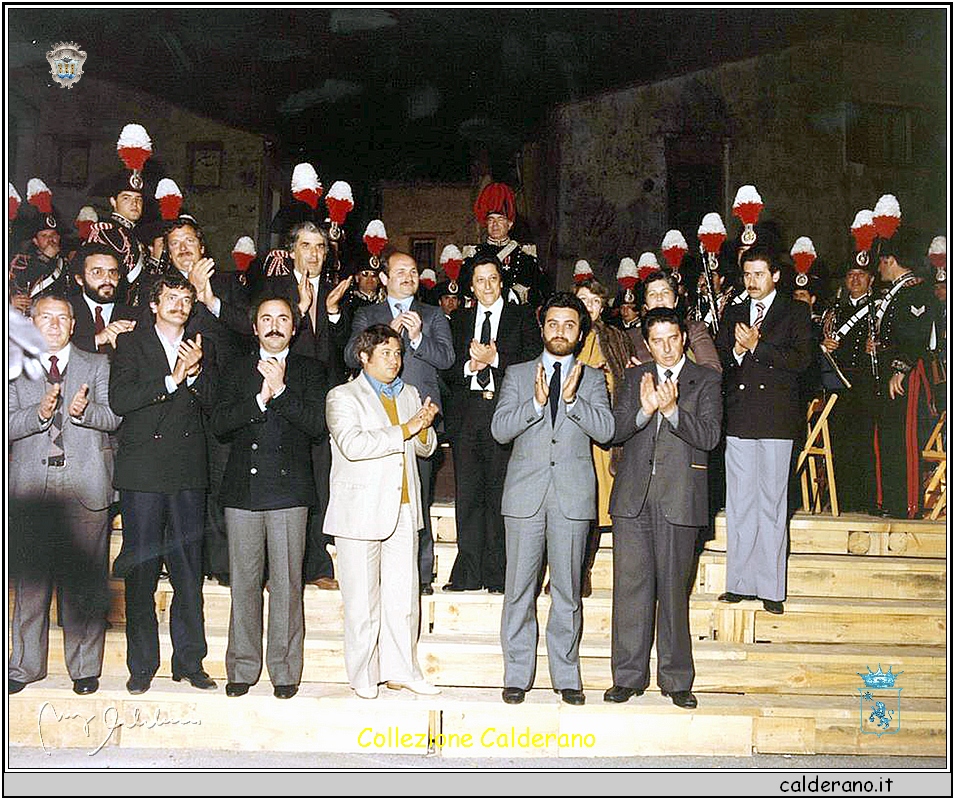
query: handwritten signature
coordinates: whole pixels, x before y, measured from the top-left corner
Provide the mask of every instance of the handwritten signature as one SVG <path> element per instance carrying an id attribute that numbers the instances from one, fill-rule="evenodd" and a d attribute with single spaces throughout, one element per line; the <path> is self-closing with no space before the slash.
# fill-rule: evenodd
<path id="1" fill-rule="evenodd" d="M 90 738 L 92 725 L 101 718 L 105 731 L 103 741 L 87 755 L 91 756 L 96 755 L 108 744 L 115 731 L 124 727 L 129 729 L 142 728 L 149 730 L 170 725 L 201 725 L 201 720 L 173 717 L 157 707 L 151 716 L 143 714 L 139 707 L 132 708 L 131 719 L 122 719 L 118 709 L 112 705 L 105 708 L 102 713 L 89 716 L 68 711 L 58 712 L 51 702 L 45 701 L 38 710 L 38 731 L 42 749 L 49 755 L 53 752 L 46 746 L 43 735 L 44 725 L 76 720 L 82 723 L 85 735 Z"/>

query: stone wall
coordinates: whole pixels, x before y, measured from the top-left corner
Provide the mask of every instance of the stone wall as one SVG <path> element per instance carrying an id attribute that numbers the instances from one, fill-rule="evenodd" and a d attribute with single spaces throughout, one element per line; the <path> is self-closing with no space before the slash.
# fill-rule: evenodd
<path id="1" fill-rule="evenodd" d="M 857 209 L 872 207 L 882 193 L 896 194 L 903 210 L 903 226 L 917 232 L 927 246 L 933 235 L 944 232 L 946 215 L 944 147 L 940 163 L 918 163 L 906 168 L 853 164 L 846 158 L 846 103 L 887 103 L 915 107 L 942 122 L 939 135 L 944 136 L 945 74 L 939 71 L 936 54 L 873 53 L 860 46 L 826 40 L 646 85 L 634 86 L 558 107 L 552 115 L 545 140 L 533 150 L 525 148 L 525 159 L 536 156 L 539 162 L 530 172 L 550 174 L 551 180 L 530 202 L 547 207 L 539 216 L 546 233 L 539 241 L 545 262 L 557 265 L 558 285 L 568 285 L 575 260 L 586 257 L 601 278 L 612 280 L 621 257 L 659 248 L 664 232 L 669 228 L 667 140 L 704 135 L 721 145 L 722 196 L 706 197 L 707 210 L 720 212 L 732 239 L 741 227 L 730 211 L 737 187 L 748 183 L 756 185 L 766 206 L 759 221 L 777 225 L 786 253 L 797 236 L 810 235 L 821 258 L 835 265 L 850 255 L 853 243 L 848 230 Z M 682 230 L 695 250 L 697 220 Z"/>
<path id="2" fill-rule="evenodd" d="M 69 225 L 82 205 L 92 203 L 103 219 L 110 211 L 106 197 L 93 197 L 103 179 L 124 169 L 116 151 L 116 142 L 125 123 L 143 124 L 153 142 L 153 155 L 146 166 L 147 177 L 152 179 L 151 194 L 159 177 L 169 177 L 177 183 L 184 195 L 183 210 L 193 214 L 202 223 L 210 253 L 224 269 L 232 269 L 231 249 L 238 236 L 249 235 L 262 244 L 267 243 L 267 223 L 271 216 L 271 194 L 266 184 L 271 173 L 266 164 L 266 136 L 236 129 L 193 113 L 145 93 L 86 74 L 69 90 L 51 83 L 42 70 L 20 69 L 10 75 L 9 109 L 15 136 L 9 177 L 25 201 L 26 182 L 32 177 L 41 177 L 51 188 L 56 209 Z M 222 145 L 220 184 L 217 188 L 191 188 L 188 184 L 189 142 L 216 142 Z M 66 137 L 89 143 L 88 178 L 83 186 L 60 185 L 60 142 Z"/>

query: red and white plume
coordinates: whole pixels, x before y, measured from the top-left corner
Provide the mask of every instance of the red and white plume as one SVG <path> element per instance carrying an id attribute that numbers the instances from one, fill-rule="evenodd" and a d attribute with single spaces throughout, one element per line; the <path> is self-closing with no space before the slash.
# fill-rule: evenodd
<path id="1" fill-rule="evenodd" d="M 464 258 L 459 248 L 453 244 L 449 244 L 444 247 L 440 255 L 439 263 L 448 279 L 453 282 L 457 280 L 463 263 Z"/>
<path id="2" fill-rule="evenodd" d="M 13 221 L 16 217 L 22 201 L 20 196 L 16 189 L 12 183 L 8 183 L 8 220 Z"/>
<path id="3" fill-rule="evenodd" d="M 857 252 L 868 251 L 871 247 L 877 233 L 873 218 L 873 212 L 867 209 L 864 209 L 857 212 L 850 229 L 855 241 Z"/>
<path id="4" fill-rule="evenodd" d="M 746 225 L 752 226 L 757 222 L 760 213 L 763 207 L 763 202 L 756 188 L 752 185 L 743 185 L 738 190 L 735 197 L 733 207 L 733 215 Z"/>
<path id="5" fill-rule="evenodd" d="M 674 270 L 678 270 L 684 257 L 688 250 L 688 246 L 684 236 L 679 230 L 673 229 L 667 231 L 662 241 L 661 248 L 662 253 L 669 266 Z"/>
<path id="6" fill-rule="evenodd" d="M 180 189 L 174 181 L 168 178 L 164 178 L 159 181 L 155 194 L 155 197 L 159 204 L 161 216 L 163 220 L 174 220 L 179 214 L 183 202 L 183 198 Z"/>
<path id="7" fill-rule="evenodd" d="M 293 171 L 291 183 L 292 194 L 294 198 L 309 205 L 314 211 L 317 207 L 324 188 L 313 166 L 307 162 L 303 162 L 296 165 Z"/>
<path id="8" fill-rule="evenodd" d="M 654 253 L 649 251 L 642 253 L 637 264 L 638 273 L 638 277 L 641 282 L 644 281 L 649 274 L 660 269 L 659 263 Z"/>
<path id="9" fill-rule="evenodd" d="M 631 257 L 625 257 L 621 259 L 616 275 L 617 283 L 625 289 L 633 289 L 639 278 L 637 265 Z"/>
<path id="10" fill-rule="evenodd" d="M 328 209 L 330 220 L 334 223 L 340 226 L 344 224 L 345 219 L 350 211 L 354 208 L 354 203 L 351 186 L 345 181 L 335 181 L 332 185 L 325 199 L 325 203 Z"/>
<path id="11" fill-rule="evenodd" d="M 804 236 L 800 236 L 795 241 L 791 249 L 790 254 L 793 259 L 795 269 L 798 273 L 807 274 L 810 270 L 817 256 L 812 240 L 808 237 Z"/>
<path id="12" fill-rule="evenodd" d="M 27 197 L 28 203 L 44 214 L 52 214 L 52 193 L 48 186 L 39 178 L 31 178 L 28 183 L 27 188 Z"/>
<path id="13" fill-rule="evenodd" d="M 98 221 L 98 214 L 92 206 L 87 205 L 80 209 L 74 222 L 81 239 L 85 240 L 89 238 L 93 224 Z"/>
<path id="14" fill-rule="evenodd" d="M 928 258 L 933 267 L 937 270 L 944 270 L 947 266 L 947 241 L 945 236 L 937 236 L 933 238 L 928 250 Z"/>
<path id="15" fill-rule="evenodd" d="M 152 154 L 152 143 L 148 134 L 143 126 L 136 124 L 128 124 L 123 127 L 117 143 L 117 152 L 127 169 L 141 171 Z"/>
<path id="16" fill-rule="evenodd" d="M 573 276 L 574 283 L 579 284 L 585 280 L 593 278 L 594 274 L 589 262 L 584 259 L 579 259 L 575 264 Z"/>
<path id="17" fill-rule="evenodd" d="M 420 284 L 430 291 L 435 285 L 437 281 L 437 277 L 435 271 L 430 268 L 426 268 L 420 273 L 419 280 Z"/>
<path id="18" fill-rule="evenodd" d="M 901 212 L 899 203 L 896 197 L 890 194 L 885 194 L 880 197 L 873 210 L 873 220 L 878 236 L 884 239 L 891 238 L 898 228 L 901 220 Z"/>
<path id="19" fill-rule="evenodd" d="M 255 244 L 252 238 L 248 236 L 242 236 L 236 241 L 231 254 L 237 269 L 242 272 L 246 271 L 254 258 L 256 254 Z"/>
<path id="20" fill-rule="evenodd" d="M 366 228 L 363 236 L 363 240 L 370 254 L 375 257 L 380 257 L 382 251 L 388 240 L 386 230 L 383 222 L 379 218 L 369 222 Z"/>
<path id="21" fill-rule="evenodd" d="M 711 212 L 704 215 L 698 230 L 698 238 L 707 253 L 717 255 L 726 238 L 726 228 L 719 214 Z"/>

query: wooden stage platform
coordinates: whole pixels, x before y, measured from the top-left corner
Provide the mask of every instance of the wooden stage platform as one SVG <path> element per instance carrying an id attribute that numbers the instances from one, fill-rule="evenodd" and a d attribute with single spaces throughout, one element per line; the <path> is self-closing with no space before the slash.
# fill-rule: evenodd
<path id="1" fill-rule="evenodd" d="M 291 751 L 416 753 L 455 757 L 810 754 L 864 754 L 940 756 L 947 752 L 946 565 L 947 538 L 945 522 L 893 521 L 857 515 L 814 517 L 798 514 L 792 522 L 788 599 L 784 616 L 769 615 L 758 602 L 718 603 L 725 574 L 725 520 L 718 518 L 716 537 L 701 554 L 691 605 L 698 710 L 677 710 L 652 684 L 646 695 L 619 706 L 603 703 L 602 692 L 610 686 L 611 536 L 606 534 L 593 575 L 594 595 L 585 599 L 581 663 L 587 702 L 584 707 L 568 707 L 551 691 L 542 636 L 535 687 L 521 706 L 506 706 L 499 697 L 503 670 L 499 639 L 501 597 L 477 592 L 423 596 L 419 659 L 428 679 L 443 689 L 439 696 L 426 698 L 382 688 L 378 701 L 359 700 L 347 687 L 342 653 L 340 593 L 306 586 L 306 652 L 304 678 L 299 694 L 289 702 L 273 699 L 266 673 L 246 698 L 226 698 L 224 691 L 229 590 L 208 580 L 204 590 L 209 655 L 204 665 L 221 684 L 217 692 L 202 692 L 169 680 L 169 632 L 162 634 L 163 662 L 149 693 L 134 698 L 127 693 L 122 582 L 111 581 L 112 604 L 101 690 L 88 698 L 74 695 L 63 664 L 62 637 L 54 626 L 51 636 L 50 677 L 9 698 L 9 742 L 40 747 L 137 747 Z M 866 701 L 861 674 L 880 669 L 901 675 L 890 693 L 891 729 L 883 732 L 867 720 L 885 690 Z M 434 506 L 438 587 L 446 582 L 454 557 L 452 506 Z M 172 588 L 164 580 L 156 594 L 161 631 L 166 629 Z M 539 615 L 542 630 L 550 599 L 541 596 Z M 113 535 L 113 556 L 119 549 L 120 533 Z"/>

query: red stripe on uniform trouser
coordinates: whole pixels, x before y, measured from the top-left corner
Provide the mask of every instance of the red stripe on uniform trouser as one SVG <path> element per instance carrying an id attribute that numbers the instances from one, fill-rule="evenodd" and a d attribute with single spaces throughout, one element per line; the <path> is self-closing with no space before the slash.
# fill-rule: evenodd
<path id="1" fill-rule="evenodd" d="M 920 390 L 924 391 L 927 403 L 931 406 L 931 396 L 923 359 L 919 360 L 908 376 L 908 391 L 905 427 L 907 492 L 907 510 L 909 518 L 914 518 L 919 508 L 919 495 L 921 487 L 920 470 L 920 447 L 918 439 L 918 399 Z"/>

